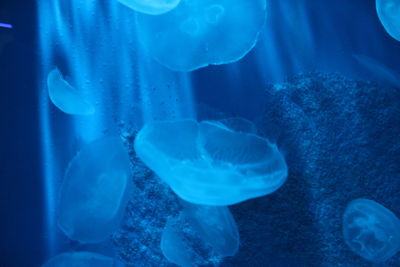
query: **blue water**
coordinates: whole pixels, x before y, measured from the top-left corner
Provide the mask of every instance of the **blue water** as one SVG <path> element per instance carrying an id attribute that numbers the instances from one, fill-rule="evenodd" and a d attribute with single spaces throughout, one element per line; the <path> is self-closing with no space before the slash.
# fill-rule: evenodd
<path id="1" fill-rule="evenodd" d="M 348 203 L 357 198 L 372 199 L 400 217 L 400 145 L 400 87 L 396 74 L 400 73 L 400 43 L 389 35 L 381 24 L 373 0 L 335 1 L 291 0 L 268 0 L 266 20 L 254 48 L 236 62 L 184 72 L 170 70 L 168 64 L 160 64 L 139 39 L 143 30 L 136 26 L 135 12 L 115 1 L 98 2 L 79 0 L 66 1 L 52 0 L 28 1 L 6 0 L 0 3 L 0 23 L 12 24 L 13 28 L 0 27 L 0 117 L 2 123 L 0 153 L 0 266 L 38 266 L 58 253 L 84 250 L 99 253 L 134 266 L 169 266 L 160 248 L 162 232 L 168 218 L 182 214 L 182 204 L 176 195 L 136 156 L 132 141 L 142 126 L 153 121 L 186 119 L 211 120 L 241 116 L 255 124 L 259 135 L 275 144 L 285 157 L 289 172 L 287 180 L 280 189 L 270 195 L 249 200 L 229 207 L 240 233 L 240 246 L 236 256 L 214 260 L 223 266 L 370 266 L 369 261 L 357 255 L 347 246 L 342 234 L 342 215 Z M 109 239 L 99 244 L 80 244 L 67 238 L 57 226 L 57 200 L 64 173 L 74 155 L 86 145 L 106 135 L 121 135 L 131 159 L 135 188 L 120 227 Z M 55 67 L 60 69 L 64 79 L 79 91 L 81 97 L 95 106 L 95 113 L 90 116 L 70 116 L 53 105 L 48 95 L 47 76 Z M 213 262 L 214 251 L 202 243 L 204 239 L 192 241 L 189 237 L 195 263 Z M 381 266 L 400 266 L 400 254 L 396 254 Z M 189 228 L 181 227 L 179 231 L 187 232 Z"/>

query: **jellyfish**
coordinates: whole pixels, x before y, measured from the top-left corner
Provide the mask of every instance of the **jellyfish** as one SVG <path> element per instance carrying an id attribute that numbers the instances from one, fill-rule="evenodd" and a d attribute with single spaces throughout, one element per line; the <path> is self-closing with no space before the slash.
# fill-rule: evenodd
<path id="1" fill-rule="evenodd" d="M 184 210 L 182 210 L 193 228 L 204 242 L 212 247 L 215 253 L 220 257 L 234 256 L 237 252 L 239 247 L 240 239 L 237 225 L 228 207 L 224 206 L 217 206 L 197 205 L 186 202 L 183 202 Z"/>
<path id="2" fill-rule="evenodd" d="M 345 242 L 351 249 L 354 252 L 365 259 L 372 262 L 382 262 L 390 258 L 400 250 L 400 221 L 391 211 L 374 201 L 366 199 L 356 199 L 349 203 L 343 215 L 343 233 Z"/>
<path id="3" fill-rule="evenodd" d="M 187 239 L 184 234 L 183 230 L 181 228 L 178 220 L 172 217 L 169 217 L 162 233 L 161 240 L 161 250 L 165 258 L 170 262 L 179 266 L 188 267 L 194 267 L 197 265 L 194 265 L 195 257 L 197 256 L 188 243 Z"/>
<path id="4" fill-rule="evenodd" d="M 158 16 L 149 16 L 138 14 L 137 19 L 139 39 L 152 57 L 164 66 L 177 71 L 191 71 L 205 66 L 225 64 L 237 61 L 244 57 L 255 45 L 259 34 L 266 20 L 266 0 L 183 0 L 176 8 L 165 14 Z"/>
<path id="5" fill-rule="evenodd" d="M 63 253 L 55 256 L 48 260 L 42 267 L 69 267 L 73 266 L 88 267 L 110 267 L 114 266 L 113 259 L 110 258 L 97 253 L 87 252 L 71 252 L 67 253 Z"/>
<path id="6" fill-rule="evenodd" d="M 119 2 L 120 3 L 138 12 L 151 15 L 159 15 L 167 12 L 175 8 L 179 4 L 181 0 L 118 0 Z"/>
<path id="7" fill-rule="evenodd" d="M 103 138 L 85 146 L 70 162 L 65 174 L 60 193 L 60 199 L 58 205 L 58 225 L 68 238 L 84 243 L 96 243 L 104 240 L 118 228 L 129 196 L 129 192 L 131 188 L 130 165 L 129 157 L 119 137 L 112 136 Z"/>
<path id="8" fill-rule="evenodd" d="M 395 39 L 399 41 L 400 41 L 400 1 L 396 0 L 376 0 L 376 7 L 378 15 L 379 18 L 383 26 L 388 34 Z"/>
<path id="9" fill-rule="evenodd" d="M 184 208 L 178 217 L 170 217 L 167 222 L 163 230 L 161 242 L 161 249 L 167 260 L 177 265 L 186 267 L 191 266 L 209 266 L 209 263 L 219 261 L 228 256 L 233 256 L 237 253 L 239 245 L 239 235 L 236 223 L 231 214 L 228 207 L 222 206 L 212 206 L 196 205 L 184 202 Z"/>
<path id="10" fill-rule="evenodd" d="M 204 121 L 200 122 L 192 120 L 178 120 L 155 122 L 144 126 L 139 132 L 135 139 L 135 150 L 140 159 L 162 179 L 167 183 L 178 196 L 187 201 L 195 204 L 223 206 L 234 204 L 249 199 L 269 194 L 277 190 L 285 182 L 287 175 L 287 166 L 284 158 L 275 144 L 271 144 L 268 140 L 251 133 L 239 132 L 213 122 Z"/>
<path id="11" fill-rule="evenodd" d="M 66 81 L 64 79 L 60 71 L 56 68 L 51 71 L 48 75 L 47 82 L 48 92 L 50 99 L 54 105 L 62 111 L 68 114 L 75 115 L 90 115 L 94 113 L 95 109 L 93 105 L 85 100 L 84 99 L 81 94 Z"/>

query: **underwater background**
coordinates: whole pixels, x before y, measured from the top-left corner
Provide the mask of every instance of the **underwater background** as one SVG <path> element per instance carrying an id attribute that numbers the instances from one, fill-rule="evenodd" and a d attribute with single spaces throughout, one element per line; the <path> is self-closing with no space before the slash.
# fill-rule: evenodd
<path id="1" fill-rule="evenodd" d="M 157 121 L 186 119 L 216 121 L 239 117 L 253 123 L 257 135 L 276 145 L 284 157 L 287 167 L 287 179 L 279 189 L 271 194 L 228 205 L 240 237 L 237 253 L 226 257 L 216 257 L 213 248 L 198 244 L 199 240 L 191 240 L 193 246 L 182 251 L 191 255 L 191 266 L 400 266 L 400 253 L 382 262 L 374 263 L 358 255 L 347 245 L 343 235 L 343 213 L 352 200 L 362 198 L 373 200 L 400 217 L 400 43 L 386 32 L 377 14 L 375 0 L 266 0 L 266 18 L 254 47 L 249 52 L 230 63 L 181 71 L 155 60 L 147 49 L 157 44 L 150 42 L 144 45 L 140 41 L 146 39 L 145 29 L 138 26 L 135 12 L 115 1 L 2 0 L 0 4 L 0 22 L 12 24 L 12 28 L 0 27 L 0 113 L 2 125 L 0 133 L 0 266 L 40 266 L 50 258 L 62 252 L 89 251 L 115 259 L 117 266 L 174 266 L 159 247 L 168 218 L 179 218 L 174 221 L 189 239 L 194 235 L 191 226 L 178 215 L 188 206 L 151 169 L 135 150 L 135 137 L 144 125 Z M 95 244 L 69 240 L 57 224 L 59 190 L 71 159 L 86 145 L 106 135 L 120 136 L 130 160 L 132 186 L 119 226 L 107 239 Z M 94 116 L 70 116 L 52 104 L 47 87 L 47 75 L 55 68 L 59 68 L 66 81 L 78 88 L 96 107 Z M 221 37 L 218 41 L 223 49 L 233 44 Z M 172 52 L 166 50 L 167 61 L 175 63 Z M 250 14 L 238 12 L 237 19 L 243 20 Z M 394 227 L 393 240 L 399 235 L 400 228 Z M 171 40 L 178 44 L 182 39 Z"/>

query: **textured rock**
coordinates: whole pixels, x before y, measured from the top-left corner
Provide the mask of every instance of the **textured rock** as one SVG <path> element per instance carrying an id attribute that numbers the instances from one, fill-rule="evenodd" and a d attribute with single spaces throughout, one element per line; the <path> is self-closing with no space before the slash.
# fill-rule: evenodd
<path id="1" fill-rule="evenodd" d="M 162 183 L 160 179 L 155 176 L 152 171 L 145 166 L 136 156 L 133 147 L 133 142 L 136 132 L 125 134 L 125 144 L 128 148 L 133 168 L 133 173 L 135 189 L 128 204 L 121 228 L 118 232 L 114 234 L 114 243 L 117 248 L 120 259 L 129 266 L 139 266 L 144 267 L 161 266 L 173 266 L 163 257 L 160 246 L 161 238 L 163 229 L 169 216 L 177 216 L 182 209 L 176 196 L 169 188 L 166 184 Z"/>
<path id="2" fill-rule="evenodd" d="M 277 143 L 279 148 L 284 152 L 289 168 L 289 176 L 285 184 L 274 194 L 229 207 L 238 224 L 241 241 L 238 254 L 223 261 L 219 266 L 308 266 L 371 266 L 368 262 L 355 254 L 345 245 L 342 233 L 342 215 L 348 203 L 355 198 L 367 198 L 378 202 L 398 215 L 400 211 L 400 162 L 400 91 L 393 88 L 383 88 L 371 83 L 350 80 L 335 74 L 313 73 L 296 77 L 283 84 L 268 87 L 266 91 L 268 102 L 262 123 L 258 125 L 258 133 Z M 169 266 L 160 249 L 161 232 L 169 216 L 177 216 L 181 209 L 172 191 L 141 164 L 130 148 L 135 171 L 135 183 L 138 189 L 130 203 L 124 225 L 115 240 L 122 259 L 132 264 L 139 263 L 143 266 Z M 394 256 L 382 266 L 400 266 L 400 260 L 398 256 Z M 128 143 L 132 146 L 133 133 Z"/>
<path id="3" fill-rule="evenodd" d="M 382 88 L 372 83 L 353 81 L 335 74 L 313 73 L 299 76 L 286 83 L 269 87 L 266 92 L 268 103 L 262 125 L 258 127 L 260 134 L 264 134 L 272 140 L 277 140 L 278 146 L 285 152 L 289 170 L 289 176 L 285 185 L 278 192 L 266 197 L 246 202 L 232 207 L 232 211 L 238 223 L 241 239 L 241 246 L 238 254 L 222 266 L 264 266 L 267 261 L 272 266 L 324 266 L 369 266 L 368 262 L 351 252 L 344 242 L 342 234 L 342 214 L 348 202 L 355 198 L 366 197 L 377 201 L 395 213 L 400 213 L 400 165 L 398 160 L 400 156 L 400 93 L 397 89 Z M 388 261 L 386 266 L 398 266 L 400 262 L 398 257 L 394 257 Z"/>

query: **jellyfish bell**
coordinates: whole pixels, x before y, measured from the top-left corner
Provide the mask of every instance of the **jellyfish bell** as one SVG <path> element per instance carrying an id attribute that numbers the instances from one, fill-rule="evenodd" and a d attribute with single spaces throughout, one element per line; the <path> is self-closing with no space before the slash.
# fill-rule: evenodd
<path id="1" fill-rule="evenodd" d="M 143 13 L 149 15 L 158 15 L 163 14 L 170 11 L 176 7 L 180 2 L 182 0 L 118 0 L 118 2 L 134 10 L 135 11 Z"/>
<path id="2" fill-rule="evenodd" d="M 162 233 L 161 242 L 161 249 L 163 254 L 168 261 L 177 265 L 185 267 L 194 266 L 210 266 L 213 262 L 212 266 L 219 266 L 215 263 L 222 261 L 223 257 L 234 256 L 237 252 L 239 247 L 240 239 L 237 225 L 228 207 L 222 206 L 208 206 L 191 204 L 183 201 L 183 209 L 177 217 L 169 217 Z"/>
<path id="3" fill-rule="evenodd" d="M 77 241 L 81 243 L 96 243 L 101 242 L 108 238 L 118 227 L 122 218 L 132 185 L 130 178 L 130 165 L 129 156 L 124 147 L 122 142 L 118 136 L 111 136 L 102 138 L 84 146 L 75 156 L 70 162 L 65 174 L 60 191 L 60 196 L 58 204 L 58 226 L 69 239 Z"/>
<path id="4" fill-rule="evenodd" d="M 72 87 L 69 82 L 65 79 L 59 69 L 56 68 L 49 72 L 47 79 L 48 94 L 51 101 L 56 107 L 62 111 L 67 114 L 74 115 L 90 115 L 95 113 L 95 107 L 90 102 L 86 101 L 76 88 Z"/>
<path id="5" fill-rule="evenodd" d="M 205 121 L 199 122 L 192 120 L 169 121 L 155 122 L 142 127 L 135 139 L 135 150 L 139 158 L 163 180 L 167 183 L 176 194 L 186 201 L 196 204 L 218 206 L 223 206 L 238 203 L 253 198 L 269 194 L 281 187 L 287 178 L 288 171 L 285 159 L 276 146 L 265 139 L 251 133 L 235 131 L 219 123 Z"/>
<path id="6" fill-rule="evenodd" d="M 159 16 L 148 16 L 138 13 L 137 20 L 139 39 L 144 47 L 153 58 L 161 64 L 175 71 L 190 71 L 211 65 L 217 65 L 235 62 L 242 58 L 255 46 L 260 32 L 265 22 L 267 5 L 265 0 L 199 0 L 181 0 L 180 4 L 170 12 Z"/>
<path id="7" fill-rule="evenodd" d="M 383 262 L 390 258 L 400 250 L 400 221 L 391 211 L 374 201 L 366 199 L 356 199 L 349 203 L 343 215 L 343 233 L 345 241 L 352 251 L 367 260 L 373 262 Z"/>
<path id="8" fill-rule="evenodd" d="M 395 39 L 399 41 L 400 41 L 400 1 L 396 0 L 377 0 L 376 3 L 376 9 L 380 20 L 387 33 Z"/>

